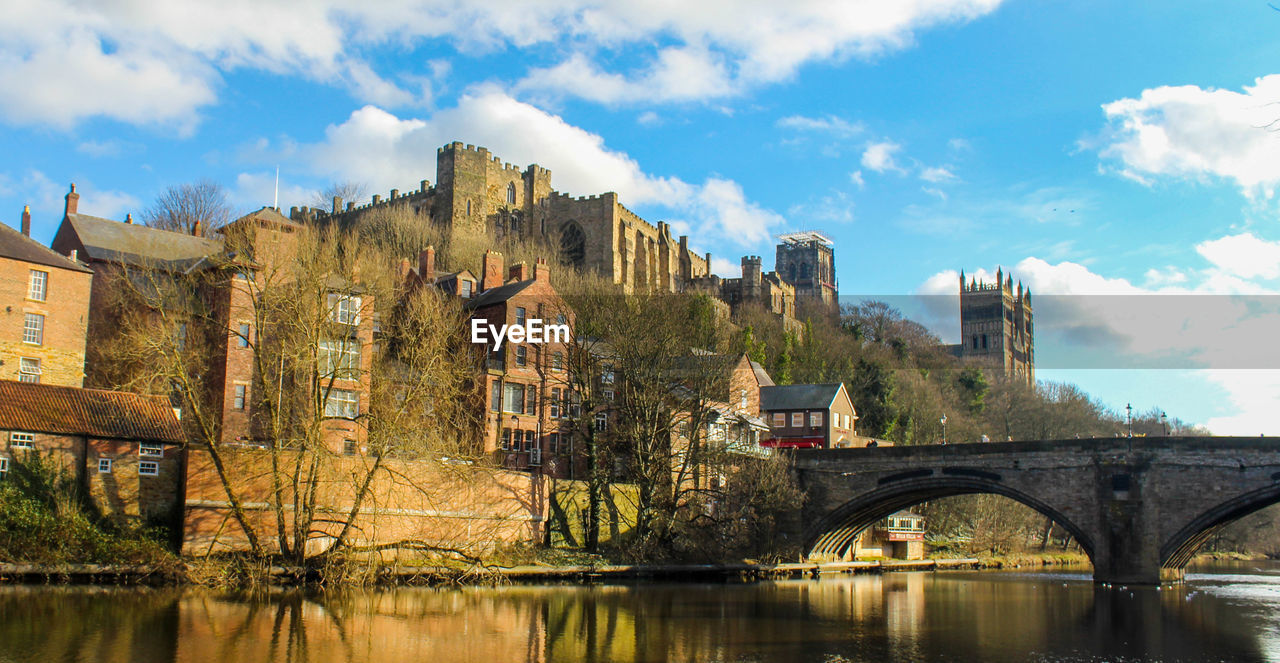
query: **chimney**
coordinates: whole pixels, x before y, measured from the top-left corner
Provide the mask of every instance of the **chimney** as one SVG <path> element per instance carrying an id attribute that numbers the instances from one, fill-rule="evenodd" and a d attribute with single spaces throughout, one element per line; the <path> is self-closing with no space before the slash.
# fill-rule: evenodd
<path id="1" fill-rule="evenodd" d="M 418 260 L 418 265 L 419 277 L 424 280 L 429 281 L 433 280 L 435 275 L 435 251 L 433 246 L 428 246 L 419 253 Z"/>
<path id="2" fill-rule="evenodd" d="M 126 224 L 128 224 L 132 225 L 134 222 L 131 213 L 127 213 L 125 221 Z"/>
<path id="3" fill-rule="evenodd" d="M 549 283 L 550 279 L 550 270 L 545 258 L 538 258 L 534 267 L 534 280 L 540 282 Z"/>
<path id="4" fill-rule="evenodd" d="M 332 196 L 332 214 L 336 215 L 341 211 L 342 207 L 343 199 L 339 196 Z"/>
<path id="5" fill-rule="evenodd" d="M 66 204 L 65 202 L 64 216 L 73 215 L 78 213 L 78 205 L 79 195 L 75 189 L 75 183 L 70 183 L 70 191 L 65 197 Z"/>
<path id="6" fill-rule="evenodd" d="M 501 253 L 493 251 L 487 251 L 484 256 L 483 261 L 483 271 L 481 285 L 481 292 L 502 285 L 503 263 L 503 258 Z"/>
<path id="7" fill-rule="evenodd" d="M 24 207 L 21 218 L 21 233 L 25 236 L 30 237 L 30 232 L 31 218 L 29 205 L 24 205 Z"/>
<path id="8" fill-rule="evenodd" d="M 529 279 L 529 274 L 528 265 L 523 262 L 510 266 L 508 274 L 508 280 L 521 281 L 525 281 Z"/>
<path id="9" fill-rule="evenodd" d="M 407 280 L 410 272 L 410 262 L 408 258 L 402 258 L 399 265 L 397 274 L 399 281 L 404 282 Z"/>
<path id="10" fill-rule="evenodd" d="M 73 249 L 69 253 L 69 258 L 73 261 L 77 261 L 78 259 L 78 250 Z"/>
<path id="11" fill-rule="evenodd" d="M 196 220 L 193 224 L 191 228 L 191 235 L 197 237 L 203 237 L 203 225 L 200 220 Z"/>

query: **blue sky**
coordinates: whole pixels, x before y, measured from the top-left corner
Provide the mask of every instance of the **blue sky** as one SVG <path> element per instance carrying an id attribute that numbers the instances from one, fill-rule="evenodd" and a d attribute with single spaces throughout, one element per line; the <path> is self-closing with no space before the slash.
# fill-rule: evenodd
<path id="1" fill-rule="evenodd" d="M 207 5 L 146 0 L 97 6 L 56 2 L 5 2 L 0 48 L 0 219 L 15 226 L 23 204 L 32 204 L 36 238 L 51 239 L 68 182 L 77 182 L 83 212 L 117 218 L 143 208 L 166 186 L 208 176 L 224 184 L 243 211 L 270 204 L 278 165 L 282 208 L 307 202 L 329 180 L 358 180 L 373 194 L 434 178 L 434 148 L 456 139 L 485 146 L 509 162 L 551 167 L 555 188 L 578 196 L 612 190 L 648 220 L 670 220 L 716 257 L 719 273 L 733 277 L 741 254 L 772 255 L 773 234 L 819 228 L 835 238 L 841 293 L 853 295 L 951 294 L 957 271 L 1008 269 L 1043 295 L 1274 295 L 1280 286 L 1280 133 L 1264 128 L 1280 110 L 1280 14 L 1265 3 L 937 0 L 906 2 L 473 2 L 321 0 L 304 12 L 292 3 L 239 0 Z M 1158 353 L 1181 342 L 1201 371 L 1162 369 L 1119 371 L 1043 368 L 1040 378 L 1075 381 L 1117 409 L 1158 407 L 1222 433 L 1280 434 L 1272 413 L 1280 391 L 1280 373 L 1215 363 L 1215 346 L 1274 345 L 1270 308 L 1181 323 L 1182 332 L 1146 340 L 1147 331 L 1082 306 L 1077 315 L 1113 329 L 1123 350 Z M 935 329 L 948 338 L 955 328 L 942 319 Z"/>

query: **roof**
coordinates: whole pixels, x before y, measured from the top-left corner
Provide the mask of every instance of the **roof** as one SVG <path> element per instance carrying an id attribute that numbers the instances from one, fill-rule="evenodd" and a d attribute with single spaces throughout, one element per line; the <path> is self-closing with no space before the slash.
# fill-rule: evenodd
<path id="1" fill-rule="evenodd" d="M 103 218 L 80 214 L 68 214 L 65 221 L 71 226 L 90 259 L 101 261 L 156 266 L 174 269 L 185 269 L 198 262 L 203 258 L 220 251 L 222 245 L 218 240 L 151 228 L 143 225 L 118 222 Z"/>
<path id="2" fill-rule="evenodd" d="M 44 246 L 38 242 L 0 222 L 0 257 L 8 258 L 20 261 L 75 271 L 91 273 L 92 271 L 83 265 Z"/>
<path id="3" fill-rule="evenodd" d="M 469 309 L 477 309 L 505 302 L 535 283 L 535 278 L 529 280 L 514 282 L 486 290 L 468 301 L 465 306 Z"/>
<path id="4" fill-rule="evenodd" d="M 57 434 L 81 435 L 97 438 L 183 443 L 186 437 L 171 406 L 164 398 L 143 396 L 131 393 L 0 380 L 0 429 Z"/>
<path id="5" fill-rule="evenodd" d="M 843 386 L 840 382 L 831 384 L 808 384 L 762 387 L 760 392 L 761 406 L 762 411 L 809 409 L 828 409 Z"/>
<path id="6" fill-rule="evenodd" d="M 758 382 L 761 387 L 768 387 L 775 386 L 775 384 L 762 365 L 754 360 L 749 362 Z"/>

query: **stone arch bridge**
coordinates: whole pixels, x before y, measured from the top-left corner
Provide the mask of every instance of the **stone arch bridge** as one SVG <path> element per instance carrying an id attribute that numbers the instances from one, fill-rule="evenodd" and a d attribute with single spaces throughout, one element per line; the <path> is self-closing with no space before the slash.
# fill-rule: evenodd
<path id="1" fill-rule="evenodd" d="M 963 494 L 988 493 L 1006 496 L 1041 512 L 1069 531 L 1093 561 L 1095 582 L 1150 584 L 1180 580 L 1192 555 L 1215 531 L 1238 518 L 1280 501 L 1280 440 L 1264 438 L 1196 437 L 1147 437 L 795 451 L 795 472 L 806 497 L 794 527 L 807 557 L 843 557 L 860 531 L 894 512 L 925 501 Z"/>

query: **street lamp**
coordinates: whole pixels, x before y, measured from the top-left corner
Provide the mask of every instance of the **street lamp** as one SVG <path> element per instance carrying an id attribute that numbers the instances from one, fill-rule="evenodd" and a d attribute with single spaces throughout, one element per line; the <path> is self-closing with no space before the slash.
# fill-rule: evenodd
<path id="1" fill-rule="evenodd" d="M 1133 437 L 1132 423 L 1132 409 L 1131 404 L 1127 403 L 1126 408 L 1127 415 L 1127 419 L 1128 437 L 1131 438 Z"/>
<path id="2" fill-rule="evenodd" d="M 943 414 L 940 421 L 942 428 L 942 444 L 947 444 L 946 430 L 947 418 L 945 414 Z"/>
<path id="3" fill-rule="evenodd" d="M 1166 413 L 1162 411 L 1160 415 L 1160 419 L 1164 436 L 1168 436 L 1167 418 Z"/>

